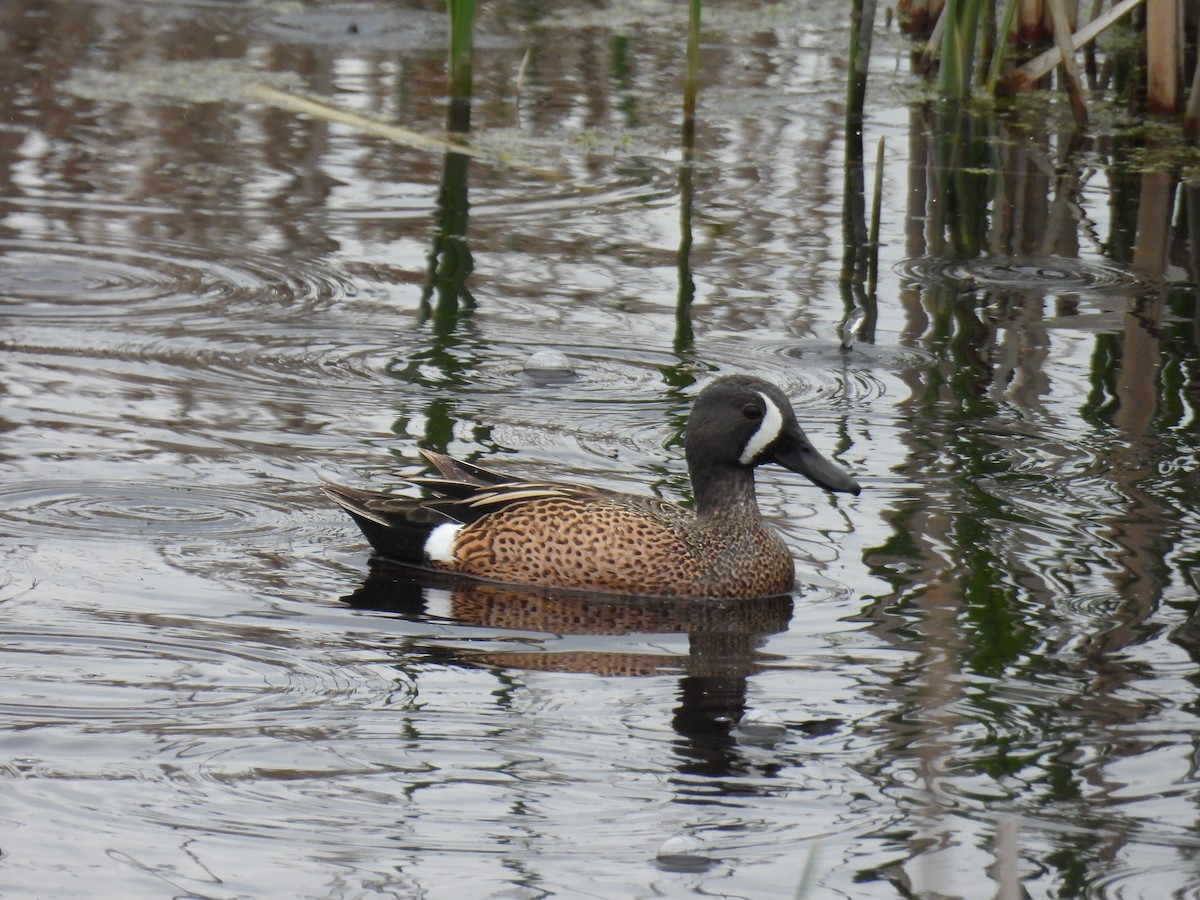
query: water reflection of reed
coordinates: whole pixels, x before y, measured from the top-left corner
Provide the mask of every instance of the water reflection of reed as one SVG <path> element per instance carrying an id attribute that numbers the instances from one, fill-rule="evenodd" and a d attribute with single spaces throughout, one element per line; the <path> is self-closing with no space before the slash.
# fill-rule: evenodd
<path id="1" fill-rule="evenodd" d="M 918 660 L 895 682 L 894 757 L 871 776 L 886 782 L 903 769 L 919 778 L 911 796 L 923 808 L 912 841 L 913 854 L 923 854 L 957 813 L 961 800 L 945 791 L 951 774 L 971 770 L 1013 787 L 988 807 L 1039 816 L 1033 797 L 1069 804 L 1092 836 L 1064 832 L 1049 860 L 1086 859 L 1089 869 L 1122 849 L 1130 835 L 1110 827 L 1112 810 L 1103 786 L 1120 763 L 1150 748 L 1138 730 L 1162 709 L 1132 689 L 1148 673 L 1128 652 L 1145 640 L 1171 579 L 1169 560 L 1187 566 L 1189 533 L 1171 499 L 1185 495 L 1189 476 L 1162 468 L 1163 460 L 1196 459 L 1194 443 L 1179 423 L 1200 416 L 1200 373 L 1190 364 L 1198 350 L 1195 295 L 1174 304 L 1186 314 L 1174 319 L 1166 312 L 1173 292 L 1162 284 L 1172 257 L 1195 277 L 1194 258 L 1171 241 L 1177 177 L 1167 169 L 1112 175 L 1115 201 L 1104 255 L 1132 266 L 1128 285 L 1091 335 L 1091 394 L 1076 411 L 1052 403 L 1051 351 L 1062 330 L 1088 298 L 1087 282 L 1063 287 L 1031 270 L 1027 284 L 988 278 L 996 257 L 1048 259 L 1064 273 L 1083 272 L 1079 239 L 1096 152 L 1123 150 L 1094 145 L 1073 130 L 1055 135 L 1037 114 L 995 119 L 918 105 L 913 108 L 907 247 L 909 257 L 960 260 L 957 277 L 917 280 L 902 291 L 906 341 L 923 342 L 935 355 L 927 370 L 910 372 L 911 394 L 899 412 L 911 459 L 899 469 L 920 486 L 887 514 L 894 537 L 865 556 L 869 565 L 895 586 L 867 611 L 886 634 L 923 649 Z M 1024 453 L 1082 453 L 1087 461 L 1075 476 L 1061 468 L 1035 480 L 1012 465 Z M 1043 684 L 1046 696 L 1012 696 L 1016 685 Z M 1037 445 L 1021 432 L 1025 418 L 1038 419 Z M 1085 734 L 1093 755 L 1081 762 L 1078 749 Z"/>

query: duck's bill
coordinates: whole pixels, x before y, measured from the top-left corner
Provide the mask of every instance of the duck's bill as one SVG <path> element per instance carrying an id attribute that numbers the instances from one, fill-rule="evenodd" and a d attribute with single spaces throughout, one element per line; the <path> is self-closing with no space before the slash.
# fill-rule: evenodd
<path id="1" fill-rule="evenodd" d="M 818 486 L 834 492 L 845 492 L 858 495 L 862 489 L 857 481 L 845 470 L 816 451 L 806 438 L 791 441 L 783 450 L 777 448 L 772 458 L 780 465 L 807 478 Z"/>

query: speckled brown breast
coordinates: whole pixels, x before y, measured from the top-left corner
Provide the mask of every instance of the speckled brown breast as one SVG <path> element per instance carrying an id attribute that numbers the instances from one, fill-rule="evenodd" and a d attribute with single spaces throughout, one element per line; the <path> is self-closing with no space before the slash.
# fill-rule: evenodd
<path id="1" fill-rule="evenodd" d="M 793 559 L 781 538 L 762 521 L 755 508 L 736 507 L 705 517 L 650 498 L 615 495 L 598 498 L 557 497 L 512 503 L 462 528 L 454 543 L 456 562 L 436 564 L 438 568 L 496 581 L 650 596 L 752 598 L 790 592 L 794 577 Z"/>

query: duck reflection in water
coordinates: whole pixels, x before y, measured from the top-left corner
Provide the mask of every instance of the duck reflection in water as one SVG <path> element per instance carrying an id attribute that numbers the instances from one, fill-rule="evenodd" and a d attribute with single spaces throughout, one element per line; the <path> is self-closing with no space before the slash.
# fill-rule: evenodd
<path id="1" fill-rule="evenodd" d="M 606 676 L 645 676 L 679 673 L 679 703 L 673 715 L 682 774 L 720 776 L 738 773 L 749 767 L 737 740 L 736 725 L 746 711 L 747 680 L 782 659 L 761 649 L 769 637 L 786 629 L 794 609 L 791 594 L 741 600 L 704 600 L 661 598 L 629 598 L 478 583 L 375 558 L 366 582 L 343 600 L 356 609 L 387 613 L 418 623 L 450 619 L 454 628 L 472 629 L 471 641 L 479 643 L 477 628 L 497 632 L 491 637 L 526 649 L 495 649 L 496 639 L 486 649 L 451 640 L 422 642 L 426 658 L 444 663 L 504 669 L 591 673 Z M 662 635 L 681 635 L 687 642 L 687 655 L 667 651 Z M 794 723 L 793 727 L 809 734 L 839 725 L 833 721 Z M 588 635 L 586 650 L 569 638 Z M 537 640 L 537 635 L 554 635 L 556 640 Z M 632 641 L 642 646 L 629 650 Z"/>

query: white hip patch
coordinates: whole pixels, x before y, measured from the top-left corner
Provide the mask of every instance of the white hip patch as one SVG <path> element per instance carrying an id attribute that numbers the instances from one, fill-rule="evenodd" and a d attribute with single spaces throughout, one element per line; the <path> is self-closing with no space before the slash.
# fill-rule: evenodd
<path id="1" fill-rule="evenodd" d="M 449 563 L 455 561 L 454 544 L 458 533 L 463 526 L 457 523 L 444 523 L 434 528 L 427 538 L 423 548 L 425 556 L 431 561 Z"/>
<path id="2" fill-rule="evenodd" d="M 771 399 L 761 392 L 757 392 L 765 404 L 765 412 L 759 427 L 747 442 L 738 462 L 743 465 L 751 465 L 761 452 L 779 437 L 783 426 L 783 416 L 779 408 Z"/>

